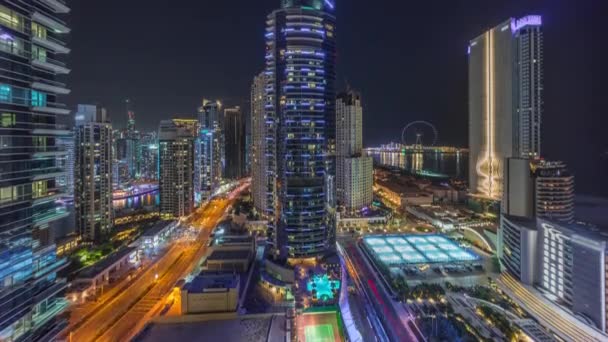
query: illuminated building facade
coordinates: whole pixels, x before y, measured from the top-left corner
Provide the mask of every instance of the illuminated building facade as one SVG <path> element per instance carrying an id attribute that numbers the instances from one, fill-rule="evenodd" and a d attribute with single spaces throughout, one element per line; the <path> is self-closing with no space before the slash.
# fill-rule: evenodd
<path id="1" fill-rule="evenodd" d="M 535 177 L 535 200 L 536 216 L 540 218 L 544 218 L 556 221 L 570 222 L 574 221 L 574 199 L 575 195 L 574 188 L 574 177 L 567 169 L 566 165 L 560 161 L 551 162 L 547 161 L 541 161 L 533 165 L 532 171 Z"/>
<path id="2" fill-rule="evenodd" d="M 539 157 L 541 152 L 541 127 L 543 83 L 543 48 L 542 21 L 540 16 L 528 16 L 517 20 L 512 18 L 506 21 L 471 41 L 469 47 L 469 123 L 470 171 L 469 186 L 472 194 L 491 199 L 500 200 L 503 191 L 502 180 L 505 158 L 514 157 Z"/>
<path id="3" fill-rule="evenodd" d="M 344 207 L 347 213 L 355 212 L 372 204 L 373 198 L 373 157 L 362 155 L 362 128 L 363 124 L 361 98 L 359 93 L 351 91 L 337 95 L 336 108 L 336 191 L 338 204 Z"/>
<path id="4" fill-rule="evenodd" d="M 0 134 L 2 142 L 0 146 L 0 341 L 37 340 L 52 340 L 65 325 L 65 320 L 58 318 L 67 306 L 62 294 L 66 287 L 65 279 L 57 278 L 57 271 L 66 266 L 66 260 L 56 257 L 56 246 L 45 237 L 53 234 L 49 231 L 53 223 L 68 216 L 68 210 L 57 200 L 65 189 L 58 186 L 57 179 L 64 176 L 65 172 L 57 163 L 57 158 L 65 153 L 56 143 L 57 136 L 68 134 L 67 128 L 57 124 L 57 116 L 71 113 L 60 101 L 60 96 L 70 93 L 62 77 L 70 72 L 64 63 L 58 60 L 71 51 L 62 40 L 70 30 L 59 18 L 71 10 L 62 2 L 42 0 L 23 0 L 19 1 L 0 1 L 0 56 L 2 67 L 0 74 Z"/>
<path id="5" fill-rule="evenodd" d="M 334 171 L 333 158 L 335 151 L 335 61 L 336 57 L 334 1 L 308 0 L 283 0 L 281 8 L 268 15 L 266 33 L 266 92 L 265 97 L 267 150 L 269 170 L 268 179 L 277 183 L 269 188 L 269 195 L 276 188 L 276 200 L 269 199 L 269 207 L 273 206 L 275 220 L 269 224 L 267 235 L 274 255 L 281 258 L 308 258 L 322 255 L 332 248 L 335 231 L 329 218 L 330 202 L 335 192 L 333 184 Z"/>
<path id="6" fill-rule="evenodd" d="M 140 176 L 140 179 L 153 182 L 158 181 L 158 137 L 156 132 L 151 132 L 142 135 L 139 146 L 139 163 L 138 172 Z"/>
<path id="7" fill-rule="evenodd" d="M 103 240 L 111 231 L 113 226 L 112 173 L 112 128 L 105 109 L 94 105 L 78 105 L 76 116 L 75 151 L 75 197 L 76 229 L 83 240 L 98 242 Z"/>
<path id="8" fill-rule="evenodd" d="M 215 191 L 220 187 L 222 179 L 223 163 L 223 152 L 222 113 L 222 106 L 220 101 L 213 101 L 203 100 L 203 104 L 198 111 L 198 122 L 199 126 L 198 139 L 196 149 L 196 172 L 195 176 L 196 198 L 197 204 L 210 198 Z"/>
<path id="9" fill-rule="evenodd" d="M 65 175 L 57 178 L 57 182 L 60 187 L 65 188 L 65 194 L 69 197 L 74 196 L 74 174 L 75 152 L 75 137 L 73 131 L 68 131 L 67 134 L 57 137 L 56 141 L 56 145 L 66 153 L 57 157 L 57 164 L 65 171 Z"/>
<path id="10" fill-rule="evenodd" d="M 198 124 L 197 120 L 179 120 L 165 120 L 161 121 L 159 129 L 159 179 L 160 201 L 160 212 L 162 216 L 179 218 L 190 214 L 194 208 L 194 156 L 196 135 Z"/>
<path id="11" fill-rule="evenodd" d="M 226 108 L 224 111 L 223 130 L 224 134 L 225 158 L 225 163 L 224 178 L 235 180 L 239 179 L 244 176 L 245 168 L 245 123 L 241 109 L 238 106 L 233 108 Z"/>
<path id="12" fill-rule="evenodd" d="M 252 195 L 254 206 L 257 212 L 263 215 L 267 215 L 268 198 L 267 197 L 269 176 L 268 178 L 268 166 L 266 156 L 266 140 L 265 97 L 264 91 L 266 84 L 265 74 L 261 73 L 254 78 L 251 89 L 251 133 L 252 138 L 251 149 Z"/>

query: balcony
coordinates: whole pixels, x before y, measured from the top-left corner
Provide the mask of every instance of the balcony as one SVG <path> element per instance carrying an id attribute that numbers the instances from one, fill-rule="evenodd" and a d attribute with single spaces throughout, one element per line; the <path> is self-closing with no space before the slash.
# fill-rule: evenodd
<path id="1" fill-rule="evenodd" d="M 46 39 L 35 36 L 32 38 L 32 42 L 38 45 L 42 46 L 51 50 L 59 54 L 66 54 L 70 53 L 71 50 L 64 45 L 64 43 L 54 39 L 50 37 L 47 37 Z"/>
<path id="2" fill-rule="evenodd" d="M 43 90 L 43 91 L 52 93 L 60 95 L 65 95 L 70 94 L 71 90 L 61 86 L 48 84 L 35 81 L 31 83 L 32 88 L 39 90 Z"/>
<path id="3" fill-rule="evenodd" d="M 36 67 L 47 70 L 53 72 L 57 74 L 69 74 L 71 69 L 66 68 L 64 63 L 59 61 L 48 58 L 42 59 L 32 59 L 31 64 Z"/>
<path id="4" fill-rule="evenodd" d="M 62 22 L 57 19 L 48 16 L 37 11 L 32 14 L 32 20 L 52 29 L 56 33 L 69 33 L 70 29 Z"/>
<path id="5" fill-rule="evenodd" d="M 66 6 L 66 5 L 63 1 L 59 0 L 38 0 L 38 3 L 39 2 L 46 5 L 50 8 L 56 13 L 65 14 L 70 12 L 70 8 Z"/>
<path id="6" fill-rule="evenodd" d="M 60 207 L 54 210 L 45 212 L 43 214 L 33 215 L 33 226 L 38 227 L 47 225 L 50 223 L 69 216 L 69 213 L 66 208 Z"/>
<path id="7" fill-rule="evenodd" d="M 57 104 L 50 103 L 47 103 L 47 105 L 43 107 L 32 107 L 33 112 L 34 111 L 41 112 L 52 114 L 63 115 L 69 115 L 71 111 L 69 109 L 61 108 L 64 107 Z"/>

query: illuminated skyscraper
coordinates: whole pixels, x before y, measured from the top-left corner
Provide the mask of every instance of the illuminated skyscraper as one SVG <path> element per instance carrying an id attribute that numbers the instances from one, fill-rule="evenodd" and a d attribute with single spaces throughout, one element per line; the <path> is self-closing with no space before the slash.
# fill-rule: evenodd
<path id="1" fill-rule="evenodd" d="M 131 100 L 126 98 L 125 103 L 126 110 L 127 116 L 127 131 L 131 132 L 135 130 L 135 113 L 133 109 Z"/>
<path id="2" fill-rule="evenodd" d="M 94 105 L 78 105 L 76 116 L 75 151 L 75 207 L 77 232 L 82 236 L 83 240 L 99 242 L 109 235 L 113 226 L 112 175 L 112 128 L 105 109 Z"/>
<path id="3" fill-rule="evenodd" d="M 347 212 L 353 212 L 370 205 L 373 200 L 373 161 L 371 156 L 362 156 L 362 132 L 363 122 L 362 115 L 363 111 L 360 94 L 354 91 L 338 94 L 336 106 L 337 110 L 336 127 L 337 136 L 336 143 L 336 183 L 338 204 L 344 207 Z"/>
<path id="4" fill-rule="evenodd" d="M 70 71 L 60 59 L 71 51 L 62 40 L 70 30 L 60 18 L 71 10 L 61 1 L 29 0 L 11 1 L 1 0 L 0 7 L 0 134 L 2 142 L 0 146 L 0 341 L 53 340 L 58 331 L 64 327 L 65 321 L 57 318 L 68 307 L 62 293 L 66 287 L 65 279 L 57 278 L 57 271 L 66 266 L 66 260 L 56 257 L 56 247 L 47 237 L 53 235 L 48 231 L 54 223 L 68 215 L 66 208 L 56 200 L 64 190 L 56 181 L 66 174 L 57 163 L 57 158 L 66 152 L 56 145 L 56 138 L 67 133 L 66 128 L 57 124 L 57 115 L 67 115 L 71 112 L 60 102 L 60 96 L 71 93 L 61 78 Z"/>
<path id="5" fill-rule="evenodd" d="M 268 215 L 268 199 L 267 195 L 269 178 L 273 184 L 275 179 L 268 176 L 268 165 L 266 155 L 266 139 L 265 98 L 265 91 L 266 81 L 264 73 L 261 73 L 254 78 L 251 90 L 251 120 L 252 142 L 251 146 L 252 190 L 252 195 L 255 209 L 262 215 Z"/>
<path id="6" fill-rule="evenodd" d="M 157 132 L 149 132 L 142 135 L 139 146 L 139 172 L 141 178 L 147 181 L 158 181 L 158 137 Z"/>
<path id="7" fill-rule="evenodd" d="M 240 107 L 236 107 L 232 108 L 226 108 L 224 111 L 223 130 L 224 134 L 225 158 L 225 167 L 224 178 L 234 180 L 239 179 L 244 175 L 245 169 L 245 122 Z"/>
<path id="8" fill-rule="evenodd" d="M 198 111 L 199 116 L 198 121 L 200 129 L 196 149 L 196 154 L 195 195 L 197 202 L 205 201 L 219 188 L 222 178 L 222 155 L 223 149 L 222 145 L 223 141 L 221 114 L 222 104 L 218 101 L 213 101 L 203 100 L 203 104 Z"/>
<path id="9" fill-rule="evenodd" d="M 179 120 L 165 120 L 161 121 L 159 129 L 159 174 L 160 208 L 161 215 L 165 217 L 174 217 L 179 218 L 190 214 L 194 208 L 194 158 L 195 142 L 198 123 L 196 120 Z"/>
<path id="10" fill-rule="evenodd" d="M 541 128 L 543 81 L 543 50 L 542 21 L 540 16 L 528 16 L 517 20 L 512 18 L 506 21 L 471 41 L 469 47 L 469 123 L 470 171 L 469 186 L 472 194 L 492 199 L 500 199 L 502 194 L 502 180 L 505 158 L 516 157 L 539 157 L 541 152 Z"/>
<path id="11" fill-rule="evenodd" d="M 334 246 L 334 229 L 328 213 L 331 209 L 328 202 L 334 197 L 333 179 L 334 175 L 333 156 L 335 152 L 335 61 L 336 57 L 334 1 L 308 0 L 282 0 L 282 8 L 268 15 L 266 33 L 266 134 L 269 171 L 268 180 L 277 182 L 268 189 L 276 190 L 276 199 L 269 199 L 270 206 L 274 207 L 275 220 L 270 224 L 267 234 L 274 255 L 283 258 L 305 258 L 323 255 Z"/>

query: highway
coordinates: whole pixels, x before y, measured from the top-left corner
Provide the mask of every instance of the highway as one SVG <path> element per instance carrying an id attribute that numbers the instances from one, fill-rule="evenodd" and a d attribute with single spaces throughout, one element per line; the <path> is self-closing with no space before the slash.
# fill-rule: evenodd
<path id="1" fill-rule="evenodd" d="M 193 270 L 196 265 L 206 252 L 209 236 L 212 230 L 222 218 L 226 210 L 235 201 L 233 196 L 232 199 L 215 199 L 192 215 L 188 222 L 200 230 L 196 241 L 179 240 L 172 243 L 164 255 L 159 258 L 155 264 L 144 270 L 143 274 L 130 284 L 125 280 L 126 285 L 118 284 L 115 288 L 122 288 L 126 286 L 125 290 L 101 302 L 87 304 L 93 307 L 86 312 L 93 312 L 86 317 L 72 317 L 66 334 L 69 341 L 126 341 L 133 337 L 145 324 L 148 319 L 170 299 L 175 284 Z"/>
<path id="2" fill-rule="evenodd" d="M 382 330 L 378 336 L 380 340 L 390 339 L 392 341 L 417 341 L 421 340 L 413 330 L 416 327 L 413 318 L 398 301 L 394 301 L 387 293 L 384 287 L 375 273 L 364 260 L 354 241 L 346 239 L 340 242 L 347 269 L 353 280 L 355 278 L 367 296 L 368 295 L 375 310 L 376 315 L 382 323 Z M 380 330 L 373 322 L 376 321 L 376 317 L 370 317 L 375 330 Z"/>

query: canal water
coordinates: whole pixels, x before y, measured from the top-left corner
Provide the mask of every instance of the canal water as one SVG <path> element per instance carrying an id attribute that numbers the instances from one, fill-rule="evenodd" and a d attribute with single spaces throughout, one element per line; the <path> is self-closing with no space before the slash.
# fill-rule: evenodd
<path id="1" fill-rule="evenodd" d="M 124 199 L 118 200 L 114 200 L 113 203 L 114 209 L 118 211 L 122 210 L 137 211 L 137 210 L 152 207 L 158 207 L 160 204 L 160 195 L 158 190 L 153 192 L 136 196 L 131 197 Z"/>

